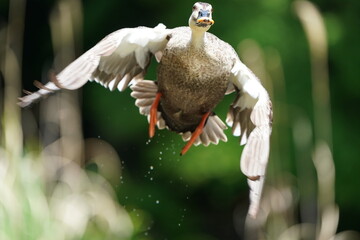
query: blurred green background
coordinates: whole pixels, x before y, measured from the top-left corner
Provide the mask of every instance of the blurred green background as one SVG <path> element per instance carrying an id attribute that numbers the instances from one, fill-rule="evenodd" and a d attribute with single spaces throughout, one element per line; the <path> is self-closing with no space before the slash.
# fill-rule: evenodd
<path id="1" fill-rule="evenodd" d="M 145 117 L 139 114 L 129 89 L 122 93 L 109 91 L 96 83 L 88 83 L 79 91 L 82 131 L 84 139 L 97 139 L 97 144 L 111 145 L 116 151 L 121 167 L 114 164 L 109 167 L 118 168 L 120 173 L 102 173 L 112 186 L 120 204 L 131 218 L 134 228 L 130 239 L 253 239 L 246 236 L 246 227 L 251 225 L 245 220 L 248 204 L 248 188 L 246 179 L 239 170 L 239 159 L 242 149 L 238 144 L 239 140 L 227 130 L 229 142 L 207 147 L 193 147 L 183 158 L 178 155 L 184 143 L 177 134 L 163 130 L 157 132 L 152 141 L 148 140 L 148 124 Z M 276 236 L 297 223 L 307 223 L 319 226 L 320 210 L 317 174 L 312 159 L 318 139 L 314 116 L 318 110 L 314 105 L 312 65 L 309 42 L 295 10 L 294 0 L 235 0 L 223 1 L 215 0 L 209 3 L 213 4 L 215 25 L 209 31 L 232 45 L 240 55 L 242 60 L 259 76 L 270 93 L 274 108 L 274 125 L 266 188 L 270 189 L 289 189 L 291 197 L 291 207 L 276 212 L 270 205 L 270 212 L 257 231 L 263 239 L 281 239 Z M 335 200 L 340 212 L 337 232 L 348 230 L 360 231 L 360 190 L 360 141 L 359 112 L 360 94 L 360 0 L 318 0 L 312 2 L 318 9 L 325 24 L 328 55 L 326 59 L 330 93 L 330 137 L 323 139 L 330 147 L 335 166 Z M 76 18 L 82 27 L 74 34 L 75 56 L 90 48 L 110 32 L 126 27 L 147 26 L 152 27 L 161 22 L 169 28 L 186 25 L 194 1 L 136 0 L 129 1 L 121 0 L 85 0 L 79 2 L 83 13 Z M 46 83 L 48 71 L 53 69 L 58 72 L 62 68 L 56 65 L 52 35 L 49 19 L 55 14 L 59 1 L 47 0 L 32 0 L 26 2 L 22 62 L 22 88 L 32 91 L 36 89 L 32 84 L 35 79 Z M 49 125 L 44 122 L 40 103 L 22 111 L 25 152 L 40 152 L 57 139 L 56 134 L 48 136 Z M 8 22 L 9 1 L 1 0 L 0 5 L 0 30 L 4 30 Z M 215 112 L 225 121 L 227 109 L 235 96 L 226 96 Z M 85 168 L 92 172 L 99 172 L 103 166 L 92 162 L 85 151 Z M 150 67 L 146 79 L 156 79 L 156 63 Z M 0 37 L 2 52 L 4 54 L 5 39 Z M 0 88 L 4 87 L 4 77 L 2 73 Z M 3 120 L 2 133 L 7 124 Z M 102 239 L 89 237 L 84 239 Z"/>

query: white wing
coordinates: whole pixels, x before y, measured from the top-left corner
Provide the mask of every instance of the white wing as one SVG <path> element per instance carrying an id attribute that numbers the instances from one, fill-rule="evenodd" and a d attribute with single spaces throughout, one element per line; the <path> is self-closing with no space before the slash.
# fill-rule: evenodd
<path id="1" fill-rule="evenodd" d="M 77 89 L 83 86 L 89 80 L 94 80 L 111 90 L 118 88 L 121 92 L 127 87 L 131 80 L 142 79 L 150 60 L 152 54 L 156 56 L 158 60 L 169 39 L 170 33 L 162 23 L 154 28 L 141 27 L 121 29 L 110 34 L 93 47 L 70 64 L 62 71 L 51 79 L 51 81 L 45 85 L 37 84 L 40 89 L 36 92 L 23 97 L 19 99 L 20 101 L 19 105 L 23 107 L 27 106 L 41 97 L 61 89 Z"/>
<path id="2" fill-rule="evenodd" d="M 232 70 L 232 74 L 231 81 L 235 87 L 238 93 L 237 97 L 230 107 L 226 121 L 232 128 L 233 134 L 240 137 L 240 145 L 246 144 L 242 153 L 240 161 L 240 166 L 243 173 L 247 176 L 250 189 L 250 204 L 249 215 L 256 216 L 259 206 L 269 154 L 270 144 L 270 137 L 272 125 L 272 105 L 267 92 L 261 84 L 257 77 L 238 59 Z"/>

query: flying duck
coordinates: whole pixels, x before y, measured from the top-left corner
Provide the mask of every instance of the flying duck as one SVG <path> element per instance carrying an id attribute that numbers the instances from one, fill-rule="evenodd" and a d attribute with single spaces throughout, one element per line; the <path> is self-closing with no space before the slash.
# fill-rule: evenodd
<path id="1" fill-rule="evenodd" d="M 39 90 L 20 98 L 19 106 L 25 107 L 44 96 L 61 89 L 78 89 L 89 81 L 95 81 L 112 90 L 124 91 L 129 85 L 132 91 L 131 96 L 136 99 L 135 104 L 139 109 L 140 113 L 148 117 L 150 138 L 154 136 L 156 126 L 160 129 L 166 128 L 180 134 L 187 143 L 181 151 L 181 155 L 185 154 L 193 144 L 197 145 L 202 144 L 207 146 L 211 143 L 218 144 L 220 140 L 226 142 L 227 138 L 224 132 L 227 125 L 212 111 L 226 94 L 235 92 L 236 98 L 230 107 L 225 121 L 232 129 L 233 135 L 240 137 L 240 144 L 245 145 L 240 161 L 241 170 L 247 176 L 250 189 L 250 200 L 249 215 L 255 217 L 258 212 L 269 154 L 270 138 L 272 126 L 272 104 L 267 92 L 259 80 L 240 60 L 236 52 L 231 46 L 214 35 L 207 32 L 214 23 L 212 16 L 212 7 L 209 3 L 197 2 L 193 6 L 187 27 L 179 27 L 172 29 L 168 29 L 161 23 L 154 28 L 142 27 L 120 29 L 108 35 L 97 44 L 74 61 L 44 85 L 37 83 Z M 158 63 L 157 81 L 143 80 L 153 55 Z"/>

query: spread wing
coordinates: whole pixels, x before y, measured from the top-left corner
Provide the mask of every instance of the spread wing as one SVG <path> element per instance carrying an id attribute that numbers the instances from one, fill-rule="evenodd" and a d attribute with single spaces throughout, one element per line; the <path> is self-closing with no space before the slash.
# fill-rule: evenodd
<path id="1" fill-rule="evenodd" d="M 270 137 L 272 125 L 272 105 L 268 94 L 256 76 L 238 59 L 232 70 L 232 74 L 231 81 L 237 92 L 237 96 L 235 100 L 231 105 L 226 120 L 227 124 L 232 127 L 233 134 L 240 137 L 240 144 L 245 146 L 240 161 L 240 166 L 242 171 L 248 178 L 248 182 L 250 189 L 250 203 L 249 214 L 255 217 L 258 211 L 262 189 L 263 187 L 270 146 Z"/>
<path id="2" fill-rule="evenodd" d="M 136 80 L 143 79 L 146 69 L 150 62 L 151 56 L 154 54 L 159 62 L 161 56 L 161 52 L 165 47 L 171 34 L 162 23 L 154 28 L 141 27 L 135 28 L 127 28 L 121 29 L 110 34 L 93 47 L 70 64 L 58 74 L 50 79 L 51 81 L 44 85 L 37 83 L 39 90 L 19 99 L 19 105 L 23 107 L 27 106 L 44 96 L 61 89 L 77 89 L 81 87 L 88 81 L 94 80 L 113 91 L 117 88 L 122 91 L 128 86 L 131 80 Z"/>

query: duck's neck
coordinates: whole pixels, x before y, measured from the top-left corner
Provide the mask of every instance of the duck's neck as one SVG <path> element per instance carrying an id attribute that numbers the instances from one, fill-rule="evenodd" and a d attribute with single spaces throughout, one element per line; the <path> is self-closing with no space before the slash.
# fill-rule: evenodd
<path id="1" fill-rule="evenodd" d="M 192 30 L 191 38 L 190 42 L 193 47 L 197 49 L 199 49 L 203 48 L 204 45 L 205 31 L 200 31 Z"/>

